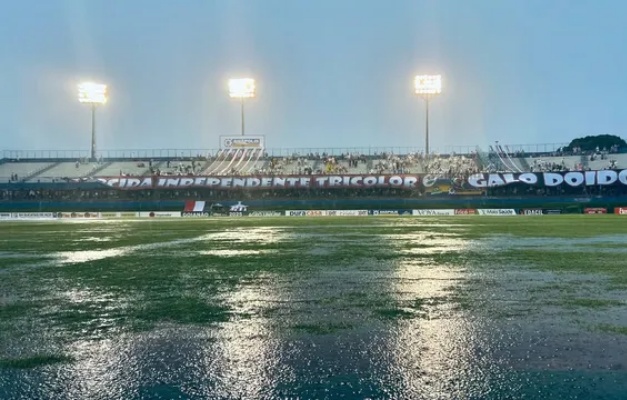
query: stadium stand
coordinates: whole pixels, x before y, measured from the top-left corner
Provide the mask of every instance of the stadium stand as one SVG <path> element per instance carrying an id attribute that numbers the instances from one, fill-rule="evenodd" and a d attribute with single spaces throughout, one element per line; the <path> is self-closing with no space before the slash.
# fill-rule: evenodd
<path id="1" fill-rule="evenodd" d="M 54 165 L 56 163 L 50 162 L 34 162 L 8 161 L 0 165 L 0 181 L 4 182 L 13 181 L 23 181 L 37 175 L 41 172 Z"/>
<path id="2" fill-rule="evenodd" d="M 99 166 L 97 163 L 93 163 L 76 161 L 77 162 L 57 162 L 53 167 L 42 173 L 36 176 L 31 178 L 31 181 L 37 180 L 42 181 L 53 181 L 57 179 L 76 179 L 88 176 Z"/>
<path id="3" fill-rule="evenodd" d="M 207 153 L 215 156 L 165 157 L 138 158 L 134 151 L 121 152 L 130 155 L 91 162 L 84 159 L 28 159 L 0 158 L 0 182 L 53 182 L 63 180 L 76 180 L 100 177 L 133 176 L 186 176 L 213 175 L 217 176 L 337 174 L 391 174 L 416 173 L 445 178 L 466 177 L 477 172 L 535 172 L 597 170 L 623 168 L 627 167 L 627 153 L 618 153 L 618 149 L 603 149 L 587 153 L 576 150 L 570 153 L 564 153 L 555 148 L 547 152 L 527 152 L 520 149 L 514 150 L 497 142 L 485 151 L 478 149 L 461 154 L 453 153 L 435 154 L 427 159 L 422 153 L 369 149 L 368 154 L 358 151 L 338 151 L 330 148 L 322 152 L 296 150 L 282 151 L 283 155 L 271 155 L 264 149 L 224 149 Z M 177 151 L 154 151 L 170 155 Z"/>

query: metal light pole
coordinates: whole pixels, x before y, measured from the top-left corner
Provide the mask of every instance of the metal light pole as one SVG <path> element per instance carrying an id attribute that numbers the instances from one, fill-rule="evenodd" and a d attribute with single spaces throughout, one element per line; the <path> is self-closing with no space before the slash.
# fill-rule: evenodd
<path id="1" fill-rule="evenodd" d="M 245 134 L 245 123 L 244 100 L 247 98 L 251 98 L 255 97 L 255 93 L 256 89 L 255 84 L 255 80 L 251 78 L 241 78 L 239 79 L 230 79 L 228 83 L 229 87 L 229 94 L 231 98 L 239 98 L 241 103 L 241 133 L 243 137 Z"/>
<path id="2" fill-rule="evenodd" d="M 430 152 L 429 143 L 429 100 L 435 96 L 441 94 L 442 82 L 441 75 L 417 75 L 414 81 L 415 93 L 421 96 L 425 101 L 426 108 L 425 123 L 425 156 L 429 157 Z"/>
<path id="3" fill-rule="evenodd" d="M 241 133 L 243 137 L 245 133 L 245 121 L 244 102 L 244 97 L 241 97 Z"/>
<path id="4" fill-rule="evenodd" d="M 80 103 L 90 104 L 92 113 L 91 136 L 91 160 L 95 161 L 97 157 L 96 152 L 96 107 L 107 102 L 107 85 L 90 82 L 86 82 L 78 85 L 78 99 Z"/>

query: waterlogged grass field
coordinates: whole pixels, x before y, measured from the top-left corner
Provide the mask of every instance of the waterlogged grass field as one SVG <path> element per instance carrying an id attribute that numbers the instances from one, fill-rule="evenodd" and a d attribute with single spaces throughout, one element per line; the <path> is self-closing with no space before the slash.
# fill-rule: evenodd
<path id="1" fill-rule="evenodd" d="M 162 220 L 89 222 L 29 222 L 0 224 L 0 399 L 469 399 L 625 399 L 627 392 L 627 221 L 617 216 L 577 216 L 413 218 L 409 217 L 371 218 Z"/>

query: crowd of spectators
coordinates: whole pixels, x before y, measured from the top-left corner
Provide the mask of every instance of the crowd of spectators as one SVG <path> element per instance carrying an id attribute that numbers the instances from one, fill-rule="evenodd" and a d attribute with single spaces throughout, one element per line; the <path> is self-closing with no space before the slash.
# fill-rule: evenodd
<path id="1" fill-rule="evenodd" d="M 436 156 L 428 160 L 424 169 L 427 174 L 434 177 L 439 177 L 451 179 L 460 178 L 465 179 L 469 176 L 481 172 L 485 172 L 480 169 L 478 162 L 476 153 L 472 153 L 469 155 L 458 155 L 453 153 L 448 156 Z"/>

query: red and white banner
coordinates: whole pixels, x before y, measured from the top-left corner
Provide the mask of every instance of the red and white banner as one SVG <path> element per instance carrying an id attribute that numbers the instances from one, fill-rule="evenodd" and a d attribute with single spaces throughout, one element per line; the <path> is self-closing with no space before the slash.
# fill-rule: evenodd
<path id="1" fill-rule="evenodd" d="M 418 187 L 420 179 L 418 175 L 307 175 L 303 176 L 244 177 L 208 176 L 186 177 L 163 177 L 159 176 L 132 178 L 99 178 L 98 181 L 110 187 L 118 189 L 148 189 L 152 188 L 169 189 L 192 188 L 239 189 L 245 188 L 252 189 L 335 188 L 383 188 L 414 189 Z"/>
<path id="2" fill-rule="evenodd" d="M 614 213 L 618 215 L 627 215 L 627 207 L 615 207 L 614 209 Z"/>
<path id="3" fill-rule="evenodd" d="M 183 211 L 186 212 L 204 212 L 205 210 L 206 202 L 204 201 L 186 201 L 185 206 Z"/>

